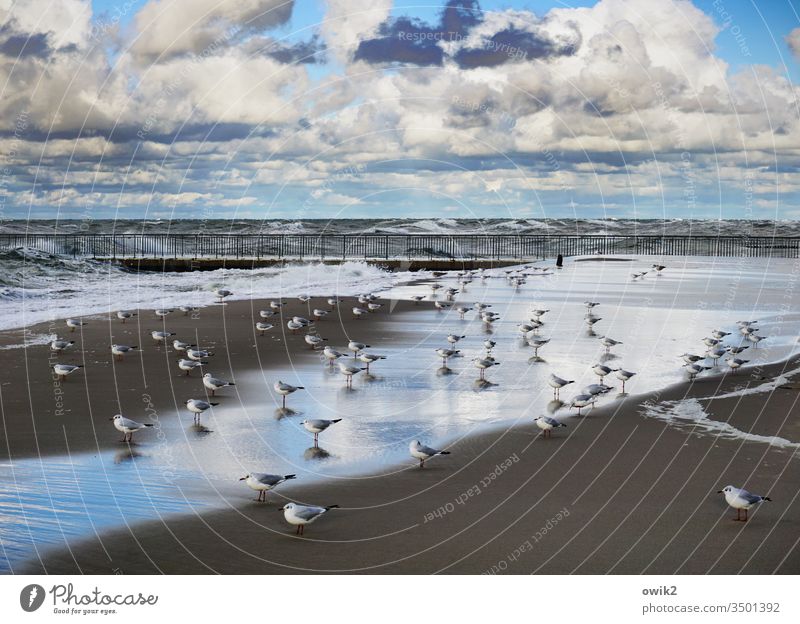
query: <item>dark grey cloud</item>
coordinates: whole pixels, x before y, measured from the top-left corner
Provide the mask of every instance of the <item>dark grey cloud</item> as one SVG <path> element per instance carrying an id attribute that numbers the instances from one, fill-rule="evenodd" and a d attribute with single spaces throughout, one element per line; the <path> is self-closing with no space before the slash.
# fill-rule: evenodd
<path id="1" fill-rule="evenodd" d="M 492 67 L 512 61 L 535 60 L 574 55 L 580 45 L 581 39 L 579 31 L 575 27 L 573 40 L 562 42 L 553 40 L 543 32 L 532 32 L 512 27 L 496 33 L 480 47 L 474 48 L 462 48 L 455 54 L 454 59 L 462 69 L 467 69 L 479 67 Z"/>
<path id="2" fill-rule="evenodd" d="M 482 21 L 482 13 L 477 0 L 450 0 L 443 10 L 438 24 L 430 25 L 421 20 L 408 17 L 393 18 L 382 24 L 376 38 L 361 41 L 355 53 L 354 59 L 376 64 L 392 64 L 426 66 L 441 66 L 444 60 L 444 53 L 438 43 L 458 40 L 466 36 L 470 29 Z"/>
<path id="3" fill-rule="evenodd" d="M 361 60 L 376 64 L 390 64 L 428 66 L 441 66 L 447 57 L 439 42 L 460 42 L 466 40 L 472 29 L 483 21 L 483 15 L 477 0 L 451 0 L 443 10 L 438 24 L 430 25 L 420 20 L 407 17 L 392 18 L 381 25 L 377 37 L 360 42 L 355 54 L 355 60 Z M 496 33 L 476 47 L 460 47 L 451 58 L 463 69 L 497 66 L 509 62 L 552 58 L 575 54 L 581 43 L 581 36 L 576 26 L 568 40 L 554 40 L 544 31 L 545 21 L 534 24 L 524 24 L 528 28 L 534 27 L 535 31 L 513 26 Z"/>
<path id="4" fill-rule="evenodd" d="M 317 64 L 323 62 L 323 56 L 326 48 L 320 41 L 317 34 L 311 40 L 290 45 L 274 43 L 266 47 L 263 52 L 263 54 L 283 64 Z"/>

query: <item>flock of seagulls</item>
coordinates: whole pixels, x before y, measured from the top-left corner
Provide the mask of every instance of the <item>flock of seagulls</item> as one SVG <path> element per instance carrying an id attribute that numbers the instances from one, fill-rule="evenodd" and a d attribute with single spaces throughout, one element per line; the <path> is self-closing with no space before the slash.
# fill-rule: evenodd
<path id="1" fill-rule="evenodd" d="M 296 315 L 285 322 L 290 333 L 305 331 L 304 341 L 313 351 L 319 351 L 329 367 L 338 366 L 348 388 L 352 386 L 354 377 L 363 371 L 369 374 L 370 366 L 386 359 L 385 355 L 368 352 L 370 345 L 352 340 L 341 350 L 327 344 L 328 339 L 320 335 L 315 326 L 342 303 L 338 297 L 327 298 L 328 309 L 314 308 L 309 319 Z M 733 373 L 749 361 L 737 356 L 751 345 L 755 348 L 762 339 L 756 321 L 741 321 L 737 323 L 741 337 L 739 344 L 732 344 L 729 331 L 715 330 L 703 342 L 706 348 L 702 355 L 686 353 L 682 355 L 690 379 L 713 367 L 706 365 L 709 360 L 715 365 L 726 354 L 730 355 L 726 362 Z M 582 410 L 594 406 L 598 399 L 614 388 L 605 381 L 612 376 L 621 382 L 624 395 L 625 385 L 638 373 L 609 365 L 606 359 L 590 367 L 599 382 L 589 384 L 571 398 L 567 405 L 581 416 Z M 176 360 L 179 369 L 187 375 L 207 365 L 215 353 L 176 338 L 176 333 L 162 329 L 149 332 L 157 347 L 169 345 L 181 356 Z M 533 349 L 533 360 L 540 360 L 538 352 L 552 341 L 541 335 L 549 309 L 535 307 L 527 320 L 517 326 L 524 342 Z M 188 398 L 184 404 L 198 426 L 202 414 L 219 404 L 208 400 L 218 392 L 236 384 L 206 372 L 201 376 L 207 398 Z M 287 523 L 296 527 L 297 535 L 303 535 L 305 525 L 313 523 L 338 505 L 320 506 L 306 505 L 290 502 L 280 508 Z M 436 298 L 433 306 L 440 311 L 450 308 L 456 295 L 465 291 L 472 281 L 489 277 L 483 270 L 458 272 L 459 288 L 447 288 L 435 281 L 431 286 L 432 295 L 444 294 L 444 301 Z M 262 473 L 250 473 L 239 479 L 258 494 L 257 502 L 266 502 L 266 493 L 297 476 Z M 747 510 L 769 499 L 732 486 L 723 489 L 727 503 L 737 510 L 737 520 L 747 520 Z M 488 303 L 477 302 L 471 306 L 461 305 L 454 308 L 462 320 L 473 311 L 488 330 L 500 317 Z M 501 363 L 492 355 L 497 342 L 488 339 L 483 341 L 484 354 L 471 360 L 479 372 L 479 381 L 486 383 L 486 372 Z M 417 439 L 409 444 L 409 452 L 422 469 L 433 457 L 450 455 L 450 450 L 431 448 Z M 154 426 L 149 423 L 140 423 L 117 413 L 111 419 L 115 428 L 123 434 L 122 441 L 131 444 L 135 432 Z M 446 335 L 446 345 L 434 350 L 444 369 L 451 358 L 460 356 L 459 342 L 467 336 L 456 332 Z M 382 306 L 375 294 L 364 294 L 357 297 L 358 305 L 351 309 L 354 319 L 364 318 L 379 311 Z M 274 300 L 258 314 L 262 320 L 255 323 L 256 330 L 261 336 L 275 327 L 269 321 L 279 314 L 286 302 Z M 531 275 L 549 275 L 549 271 L 538 266 L 505 271 L 508 284 L 519 289 Z M 302 420 L 300 425 L 313 436 L 315 449 L 320 435 L 343 419 L 312 419 Z M 568 426 L 554 416 L 540 415 L 533 420 L 544 438 L 550 438 L 554 430 Z M 587 335 L 595 336 L 594 327 L 603 319 L 596 314 L 600 301 L 584 301 Z M 285 411 L 289 395 L 306 388 L 277 380 L 273 387 Z M 560 390 L 576 382 L 551 373 L 546 381 L 553 390 L 553 397 L 561 406 Z M 139 347 L 135 345 L 111 344 L 112 357 L 119 362 Z M 607 336 L 598 336 L 598 343 L 605 355 L 625 343 Z M 52 366 L 55 374 L 63 380 L 83 366 L 57 363 Z M 74 341 L 57 338 L 50 343 L 51 351 L 59 354 L 73 347 Z M 217 301 L 221 303 L 234 294 L 225 288 L 213 291 Z M 88 324 L 80 319 L 66 319 L 70 333 Z M 123 323 L 137 316 L 136 312 L 118 311 L 115 316 Z M 164 322 L 174 309 L 157 309 L 154 315 Z M 634 280 L 643 279 L 651 270 L 632 274 Z M 667 267 L 653 264 L 652 271 L 659 275 Z M 180 310 L 187 315 L 198 308 L 183 305 Z M 425 295 L 414 295 L 411 299 L 417 305 L 425 299 Z M 304 295 L 297 298 L 306 304 L 312 298 Z"/>

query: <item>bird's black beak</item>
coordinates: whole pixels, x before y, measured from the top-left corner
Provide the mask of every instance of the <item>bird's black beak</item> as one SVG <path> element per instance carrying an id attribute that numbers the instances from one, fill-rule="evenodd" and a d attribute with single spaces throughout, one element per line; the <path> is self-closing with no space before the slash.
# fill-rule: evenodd
<path id="1" fill-rule="evenodd" d="M 111 417 L 107 420 L 112 421 L 114 420 L 114 417 Z"/>
<path id="2" fill-rule="evenodd" d="M 239 481 L 245 480 L 247 479 L 246 475 L 245 477 L 239 478 Z"/>
<path id="3" fill-rule="evenodd" d="M 719 490 L 721 491 L 717 491 L 717 493 L 723 493 L 723 490 Z"/>

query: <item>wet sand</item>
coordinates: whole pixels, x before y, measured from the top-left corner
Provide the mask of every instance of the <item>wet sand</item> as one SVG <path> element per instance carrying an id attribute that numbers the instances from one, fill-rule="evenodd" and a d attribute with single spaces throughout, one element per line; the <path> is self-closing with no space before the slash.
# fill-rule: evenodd
<path id="1" fill-rule="evenodd" d="M 717 395 L 767 380 L 800 364 L 797 358 L 788 362 L 672 386 L 666 390 L 630 397 L 565 421 L 569 426 L 544 440 L 532 422 L 467 437 L 452 444 L 450 456 L 435 458 L 421 471 L 409 457 L 405 470 L 387 469 L 371 477 L 287 485 L 259 505 L 247 489 L 229 509 L 136 524 L 49 550 L 41 559 L 14 568 L 23 573 L 269 573 L 350 572 L 383 573 L 800 573 L 800 476 L 795 449 L 715 436 L 690 426 L 676 426 L 643 415 L 646 404 Z M 61 386 L 64 395 L 57 395 L 47 367 L 47 346 L 7 351 L 2 385 L 3 459 L 117 449 L 120 436 L 106 419 L 118 411 L 132 415 L 143 410 L 143 394 L 163 414 L 179 413 L 181 400 L 198 395 L 199 380 L 177 375 L 174 350 L 154 347 L 148 332 L 160 323 L 148 314 L 138 324 L 96 320 L 73 335 L 81 347 L 57 361 L 87 365 Z M 166 325 L 185 339 L 191 331 L 205 348 L 220 346 L 213 373 L 234 378 L 245 371 L 286 369 L 294 358 L 316 358 L 299 336 L 286 335 L 282 323 L 264 337 L 254 336 L 253 319 L 264 302 L 235 302 L 202 309 L 197 319 L 172 315 Z M 798 389 L 780 387 L 773 392 L 700 401 L 709 414 L 744 431 L 798 441 Z M 349 318 L 350 303 L 342 306 L 343 318 L 323 321 L 324 335 L 340 346 L 352 332 L 363 340 L 381 342 L 387 308 L 363 322 Z M 746 524 L 731 521 L 734 514 L 715 491 L 730 483 L 772 497 Z M 278 510 L 285 497 L 308 503 L 339 506 L 297 538 Z M 243 384 L 221 401 L 264 404 L 265 415 L 276 409 L 272 397 L 257 396 Z M 108 347 L 111 341 L 145 346 L 144 351 L 112 365 Z M 308 314 L 308 307 L 293 300 L 283 315 Z M 400 302 L 392 313 L 412 313 L 416 306 Z M 2 342 L 20 341 L 13 333 L 5 332 Z M 34 332 L 53 331 L 46 325 L 32 328 Z M 325 307 L 316 299 L 310 307 Z"/>

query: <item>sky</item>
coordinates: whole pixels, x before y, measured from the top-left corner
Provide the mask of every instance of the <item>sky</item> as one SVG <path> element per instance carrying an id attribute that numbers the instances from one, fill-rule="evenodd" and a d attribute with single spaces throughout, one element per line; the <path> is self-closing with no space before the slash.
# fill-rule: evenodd
<path id="1" fill-rule="evenodd" d="M 0 0 L 0 218 L 257 218 L 572 218 L 800 219 L 800 5 L 794 0 L 671 0 L 531 1 L 281 0 Z"/>

